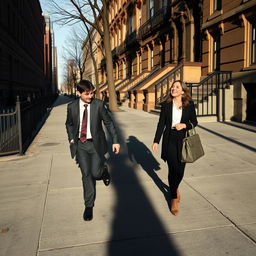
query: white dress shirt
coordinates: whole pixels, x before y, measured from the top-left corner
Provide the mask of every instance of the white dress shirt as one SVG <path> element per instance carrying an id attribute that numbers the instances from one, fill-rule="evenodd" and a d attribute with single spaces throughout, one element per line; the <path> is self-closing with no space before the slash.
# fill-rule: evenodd
<path id="1" fill-rule="evenodd" d="M 92 139 L 92 137 L 90 127 L 90 104 L 83 102 L 80 98 L 79 103 L 80 118 L 79 133 L 79 139 L 81 135 L 81 133 L 82 125 L 84 109 L 85 109 L 84 104 L 85 104 L 89 105 L 87 107 L 87 127 L 86 138 L 88 139 Z"/>
<path id="2" fill-rule="evenodd" d="M 173 101 L 172 114 L 172 127 L 173 127 L 177 124 L 181 122 L 182 112 L 182 108 L 180 109 L 179 110 Z"/>

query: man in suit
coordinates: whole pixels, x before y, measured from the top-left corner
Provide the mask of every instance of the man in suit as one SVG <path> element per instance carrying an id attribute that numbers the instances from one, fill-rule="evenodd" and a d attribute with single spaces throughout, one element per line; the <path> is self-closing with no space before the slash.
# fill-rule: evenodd
<path id="1" fill-rule="evenodd" d="M 67 112 L 66 127 L 69 141 L 71 154 L 72 158 L 76 157 L 76 160 L 81 170 L 82 175 L 84 198 L 85 208 L 83 216 L 85 221 L 90 221 L 93 217 L 93 210 L 96 192 L 96 180 L 102 179 L 105 185 L 108 186 L 111 178 L 108 171 L 107 165 L 104 164 L 105 160 L 104 156 L 107 152 L 107 143 L 102 124 L 103 122 L 109 133 L 112 139 L 112 149 L 115 154 L 119 154 L 120 146 L 116 130 L 112 119 L 104 102 L 98 99 L 94 98 L 94 87 L 90 81 L 86 80 L 81 80 L 77 86 L 77 91 L 80 98 L 67 105 Z"/>

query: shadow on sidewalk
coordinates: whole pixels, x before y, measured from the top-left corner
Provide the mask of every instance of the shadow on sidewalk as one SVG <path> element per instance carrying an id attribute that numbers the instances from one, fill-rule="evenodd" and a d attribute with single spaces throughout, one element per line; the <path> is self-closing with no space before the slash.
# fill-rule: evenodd
<path id="1" fill-rule="evenodd" d="M 235 139 L 221 134 L 210 129 L 205 127 L 201 124 L 199 125 L 198 126 L 198 127 L 208 132 L 220 137 L 233 143 L 245 148 L 250 151 L 255 152 L 256 152 L 256 148 L 254 147 L 252 147 L 248 145 L 238 141 Z"/>
<path id="2" fill-rule="evenodd" d="M 170 197 L 169 186 L 164 183 L 158 176 L 156 173 L 156 171 L 160 170 L 160 165 L 150 151 L 143 142 L 139 141 L 135 136 L 129 136 L 127 144 L 128 153 L 130 161 L 136 163 L 142 167 L 154 182 L 159 189 L 163 194 L 167 203 L 167 205 L 169 205 Z"/>
<path id="3" fill-rule="evenodd" d="M 111 156 L 109 163 L 111 168 L 112 180 L 112 186 L 115 191 L 116 199 L 116 203 L 114 209 L 110 241 L 108 244 L 107 255 L 112 256 L 130 256 L 145 255 L 150 256 L 157 255 L 166 256 L 164 255 L 181 256 L 167 231 L 161 222 L 155 210 L 152 205 L 148 196 L 145 192 L 136 173 L 138 169 L 135 164 L 129 160 L 129 156 L 134 158 L 143 168 L 155 182 L 164 194 L 165 187 L 153 170 L 159 169 L 159 164 L 155 159 L 149 156 L 147 147 L 131 135 L 126 146 L 125 138 L 119 130 L 119 136 L 121 140 L 121 145 L 122 149 L 119 155 Z"/>
<path id="4" fill-rule="evenodd" d="M 66 96 L 59 95 L 61 96 L 58 96 L 58 97 L 54 103 L 52 107 L 56 107 L 61 105 L 66 104 L 75 100 L 75 98 L 71 98 Z"/>

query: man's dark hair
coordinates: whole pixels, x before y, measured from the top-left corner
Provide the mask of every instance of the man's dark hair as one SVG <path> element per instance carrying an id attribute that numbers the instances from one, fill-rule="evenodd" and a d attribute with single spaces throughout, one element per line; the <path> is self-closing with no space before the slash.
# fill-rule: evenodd
<path id="1" fill-rule="evenodd" d="M 94 91 L 95 89 L 95 88 L 92 83 L 88 80 L 81 80 L 77 85 L 77 91 L 80 91 L 78 92 L 83 93 L 85 91 Z"/>

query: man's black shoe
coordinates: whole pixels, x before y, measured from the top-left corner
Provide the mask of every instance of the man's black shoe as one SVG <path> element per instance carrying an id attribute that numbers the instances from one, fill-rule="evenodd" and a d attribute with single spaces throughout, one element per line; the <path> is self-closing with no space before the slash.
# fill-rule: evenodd
<path id="1" fill-rule="evenodd" d="M 93 207 L 86 207 L 83 215 L 83 219 L 86 221 L 91 221 L 93 218 Z"/>
<path id="2" fill-rule="evenodd" d="M 106 186 L 108 186 L 110 183 L 111 179 L 110 174 L 109 174 L 107 165 L 104 165 L 103 170 L 102 178 L 105 185 Z"/>

